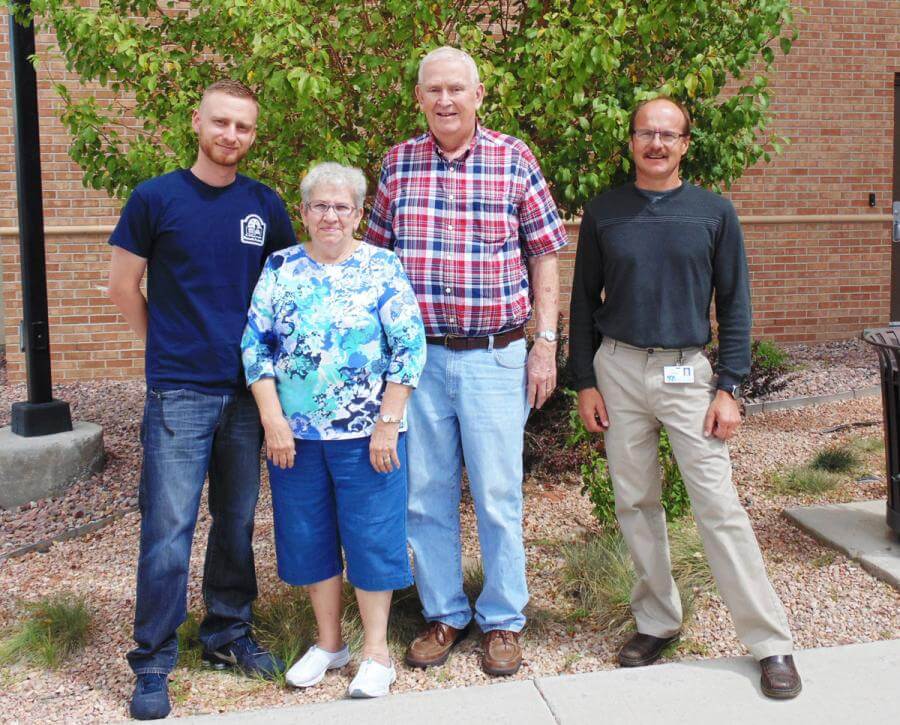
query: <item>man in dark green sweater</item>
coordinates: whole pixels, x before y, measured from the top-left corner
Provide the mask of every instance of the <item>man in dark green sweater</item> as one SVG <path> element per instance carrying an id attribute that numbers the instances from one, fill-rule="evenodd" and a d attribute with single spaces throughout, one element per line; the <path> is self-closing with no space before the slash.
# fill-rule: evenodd
<path id="1" fill-rule="evenodd" d="M 680 163 L 690 144 L 691 120 L 685 107 L 671 99 L 659 98 L 639 104 L 632 115 L 629 147 L 635 163 L 636 181 L 593 198 L 584 211 L 576 259 L 570 318 L 570 363 L 578 396 L 579 415 L 590 432 L 604 432 L 609 468 L 616 499 L 616 514 L 638 575 L 631 603 L 638 631 L 619 652 L 622 666 L 641 666 L 655 661 L 665 646 L 679 637 L 682 618 L 680 600 L 671 571 L 657 454 L 660 427 L 665 426 L 691 499 L 693 511 L 718 588 L 732 614 L 738 636 L 761 665 L 763 693 L 774 698 L 791 698 L 801 691 L 801 682 L 792 658 L 792 640 L 785 612 L 769 581 L 756 538 L 734 488 L 726 442 L 741 423 L 737 389 L 749 370 L 751 314 L 748 276 L 741 229 L 730 201 L 680 179 Z M 715 295 L 720 350 L 715 374 L 701 350 L 711 337 L 709 309 Z"/>

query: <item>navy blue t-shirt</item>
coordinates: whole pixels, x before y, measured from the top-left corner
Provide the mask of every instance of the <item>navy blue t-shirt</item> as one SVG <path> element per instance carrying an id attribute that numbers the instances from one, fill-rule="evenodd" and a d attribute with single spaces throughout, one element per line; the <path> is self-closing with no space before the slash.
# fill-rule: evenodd
<path id="1" fill-rule="evenodd" d="M 148 328 L 145 363 L 148 388 L 166 390 L 185 388 L 215 395 L 245 387 L 239 348 L 251 295 L 268 254 L 297 243 L 284 203 L 273 190 L 261 183 L 240 175 L 227 187 L 210 187 L 187 170 L 178 170 L 144 182 L 135 189 L 124 208 L 109 242 L 148 260 Z"/>

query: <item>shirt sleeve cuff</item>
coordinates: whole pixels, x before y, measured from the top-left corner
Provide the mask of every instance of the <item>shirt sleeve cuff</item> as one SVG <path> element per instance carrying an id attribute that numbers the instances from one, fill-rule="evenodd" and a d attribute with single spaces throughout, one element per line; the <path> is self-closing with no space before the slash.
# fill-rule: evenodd
<path id="1" fill-rule="evenodd" d="M 594 374 L 589 376 L 579 377 L 575 377 L 572 383 L 572 387 L 576 392 L 582 390 L 587 389 L 592 387 L 596 387 L 596 380 Z"/>
<path id="2" fill-rule="evenodd" d="M 716 385 L 717 390 L 722 390 L 731 393 L 735 386 L 740 386 L 742 379 L 727 372 L 721 372 L 718 374 L 717 387 Z"/>

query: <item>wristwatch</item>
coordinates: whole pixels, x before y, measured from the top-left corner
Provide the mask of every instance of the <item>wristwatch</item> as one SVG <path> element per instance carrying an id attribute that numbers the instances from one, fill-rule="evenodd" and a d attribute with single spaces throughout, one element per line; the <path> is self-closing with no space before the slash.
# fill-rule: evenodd
<path id="1" fill-rule="evenodd" d="M 727 392 L 736 400 L 740 400 L 740 385 L 733 385 L 726 389 L 726 393 Z"/>
<path id="2" fill-rule="evenodd" d="M 402 422 L 402 418 L 387 414 L 383 414 L 378 417 L 380 421 L 386 424 L 398 424 Z"/>
<path id="3" fill-rule="evenodd" d="M 535 340 L 542 339 L 547 341 L 553 343 L 557 341 L 557 333 L 553 330 L 544 330 L 535 333 Z"/>

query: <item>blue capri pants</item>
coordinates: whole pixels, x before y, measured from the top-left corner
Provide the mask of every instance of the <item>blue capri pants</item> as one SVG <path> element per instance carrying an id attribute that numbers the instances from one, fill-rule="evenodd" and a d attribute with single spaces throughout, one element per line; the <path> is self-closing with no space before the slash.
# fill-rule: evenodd
<path id="1" fill-rule="evenodd" d="M 367 591 L 385 591 L 405 588 L 413 583 L 407 550 L 406 510 L 407 506 L 407 465 L 405 433 L 400 433 L 397 449 L 401 466 L 390 473 L 380 473 L 374 470 L 369 460 L 370 437 L 327 441 L 295 439 L 295 462 L 291 469 L 283 469 L 268 463 L 273 509 L 277 564 L 280 578 L 291 585 L 308 585 L 331 578 L 343 571 L 342 547 L 346 557 L 347 578 L 354 587 Z"/>

